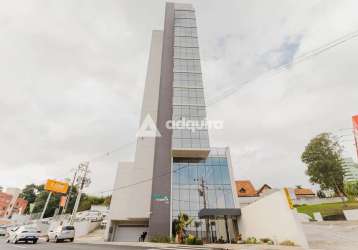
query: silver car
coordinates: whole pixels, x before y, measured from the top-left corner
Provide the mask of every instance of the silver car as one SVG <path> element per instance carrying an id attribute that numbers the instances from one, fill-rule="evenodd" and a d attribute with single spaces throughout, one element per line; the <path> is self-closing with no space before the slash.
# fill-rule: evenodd
<path id="1" fill-rule="evenodd" d="M 25 243 L 31 242 L 34 244 L 36 244 L 38 240 L 39 236 L 41 232 L 37 227 L 33 226 L 22 226 L 12 229 L 8 232 L 9 234 L 7 241 L 8 243 L 12 243 L 16 244 L 19 242 L 27 242 Z"/>
<path id="2" fill-rule="evenodd" d="M 53 230 L 50 230 L 48 233 L 47 242 L 52 241 L 59 243 L 57 242 L 68 240 L 72 242 L 74 241 L 75 234 L 75 230 L 74 226 L 70 226 L 59 226 Z"/>

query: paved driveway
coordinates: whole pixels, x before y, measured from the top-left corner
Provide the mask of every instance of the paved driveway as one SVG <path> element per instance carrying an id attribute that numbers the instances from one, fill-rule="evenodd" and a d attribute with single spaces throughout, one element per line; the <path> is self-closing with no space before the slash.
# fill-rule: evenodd
<path id="1" fill-rule="evenodd" d="M 305 233 L 309 242 L 310 247 L 312 248 L 328 250 L 358 250 L 358 222 L 340 221 L 342 222 L 329 222 L 307 223 L 303 224 Z"/>

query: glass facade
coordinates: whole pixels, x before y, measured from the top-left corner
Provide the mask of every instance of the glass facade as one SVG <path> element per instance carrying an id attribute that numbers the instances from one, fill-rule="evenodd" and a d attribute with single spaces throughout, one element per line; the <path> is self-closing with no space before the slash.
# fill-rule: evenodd
<path id="1" fill-rule="evenodd" d="M 187 215 L 195 221 L 188 227 L 187 232 L 200 238 L 206 238 L 206 226 L 208 225 L 211 240 L 215 241 L 217 229 L 215 220 L 210 222 L 198 218 L 198 212 L 204 208 L 235 208 L 230 171 L 227 156 L 227 149 L 210 148 L 208 130 L 206 126 L 206 110 L 201 68 L 195 12 L 189 5 L 176 4 L 175 8 L 173 57 L 173 80 L 172 121 L 192 121 L 197 122 L 193 129 L 185 128 L 173 129 L 172 138 L 172 151 L 183 150 L 188 157 L 173 157 L 172 162 L 172 174 L 171 207 L 172 223 L 181 212 Z M 207 150 L 209 156 L 195 156 L 196 149 Z M 172 229 L 176 228 L 172 224 Z"/>
<path id="2" fill-rule="evenodd" d="M 206 208 L 233 208 L 235 207 L 231 185 L 231 181 L 228 163 L 225 149 L 211 149 L 209 157 L 205 159 L 195 158 L 173 158 L 172 195 L 172 219 L 175 220 L 180 212 L 187 214 L 194 219 L 194 223 L 187 229 L 194 235 L 198 234 L 199 238 L 205 236 L 205 221 L 197 219 L 199 210 L 204 208 L 204 195 L 199 193 L 201 180 L 204 181 L 206 201 Z"/>
<path id="3" fill-rule="evenodd" d="M 187 5 L 183 5 L 177 4 L 175 8 L 174 33 L 174 42 L 173 46 L 174 50 L 173 83 L 173 115 L 172 120 L 177 121 L 194 121 L 190 127 L 194 129 L 182 128 L 173 129 L 172 142 L 172 147 L 176 149 L 185 148 L 209 148 L 209 139 L 205 121 L 206 121 L 206 111 L 201 69 L 199 48 L 197 34 L 195 11 Z"/>

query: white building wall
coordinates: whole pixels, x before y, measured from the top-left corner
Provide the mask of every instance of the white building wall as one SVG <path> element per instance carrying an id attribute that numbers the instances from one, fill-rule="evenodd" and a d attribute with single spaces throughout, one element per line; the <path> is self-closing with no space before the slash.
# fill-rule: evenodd
<path id="1" fill-rule="evenodd" d="M 244 240 L 249 237 L 254 237 L 258 239 L 265 238 L 269 238 L 279 243 L 286 240 L 290 240 L 303 247 L 308 248 L 308 244 L 300 222 L 296 220 L 294 211 L 289 208 L 287 200 L 284 191 L 282 190 L 271 194 L 245 207 L 241 208 L 242 215 L 239 221 L 239 230 Z"/>
<path id="2" fill-rule="evenodd" d="M 118 167 L 110 209 L 109 221 L 123 220 L 140 219 L 149 219 L 152 182 L 154 160 L 155 144 L 155 137 L 138 137 L 137 142 L 135 158 L 135 162 L 121 162 Z M 163 31 L 153 31 L 149 60 L 141 113 L 140 124 L 145 120 L 148 115 L 155 123 L 157 120 L 159 94 L 161 62 Z"/>
<path id="3" fill-rule="evenodd" d="M 238 197 L 239 203 L 240 201 L 240 206 L 243 207 L 244 207 L 262 198 L 263 197 L 258 196 L 256 197 Z"/>
<path id="4" fill-rule="evenodd" d="M 135 191 L 133 187 L 123 188 L 122 187 L 132 184 L 132 175 L 134 166 L 134 162 L 120 162 L 118 167 L 117 174 L 115 179 L 114 190 L 112 195 L 112 199 L 109 216 L 110 220 L 125 220 L 128 216 L 131 210 L 130 208 L 131 204 L 128 204 L 130 196 L 130 193 Z"/>

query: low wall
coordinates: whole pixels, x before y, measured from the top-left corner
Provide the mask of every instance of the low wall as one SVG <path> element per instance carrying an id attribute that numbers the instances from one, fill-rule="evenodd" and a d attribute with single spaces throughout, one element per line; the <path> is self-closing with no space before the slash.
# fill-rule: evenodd
<path id="1" fill-rule="evenodd" d="M 285 195 L 284 191 L 280 190 L 264 197 L 245 207 L 241 208 L 242 215 L 239 221 L 239 230 L 242 235 L 243 239 L 247 239 L 249 237 L 254 237 L 258 239 L 265 238 L 273 239 L 276 244 L 286 240 L 291 240 L 296 244 L 308 249 L 308 245 L 301 223 L 296 218 L 294 210 L 290 209 Z"/>
<path id="2" fill-rule="evenodd" d="M 346 219 L 346 220 L 351 221 L 358 221 L 358 209 L 355 209 L 351 210 L 343 210 L 344 215 Z"/>
<path id="3" fill-rule="evenodd" d="M 87 235 L 92 232 L 97 228 L 100 226 L 100 222 L 99 222 L 82 221 L 78 222 L 75 222 L 74 225 L 76 232 L 75 237 L 81 237 Z"/>
<path id="4" fill-rule="evenodd" d="M 326 203 L 335 203 L 342 202 L 342 198 L 341 197 L 325 198 L 321 198 L 315 197 L 317 198 L 305 198 L 297 199 L 293 200 L 294 204 L 297 205 L 304 205 L 302 204 L 312 205 Z M 345 200 L 347 199 L 345 198 L 344 198 Z"/>
<path id="5" fill-rule="evenodd" d="M 81 237 L 87 235 L 92 232 L 100 226 L 100 222 L 92 222 L 85 220 L 84 221 L 80 221 L 74 222 L 75 232 L 75 237 Z M 39 228 L 41 231 L 42 236 L 43 236 L 47 235 L 49 230 L 55 229 L 56 227 L 60 226 L 61 221 L 53 221 L 49 224 L 41 223 L 43 222 L 39 221 L 36 223 Z M 64 223 L 65 226 L 68 223 Z"/>

